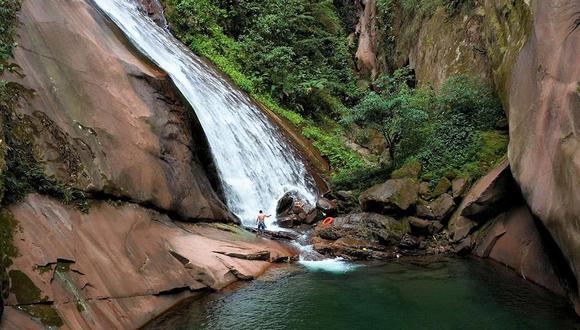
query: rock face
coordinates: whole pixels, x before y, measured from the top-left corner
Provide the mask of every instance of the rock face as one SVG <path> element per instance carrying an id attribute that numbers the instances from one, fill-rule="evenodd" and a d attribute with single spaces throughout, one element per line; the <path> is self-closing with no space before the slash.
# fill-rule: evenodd
<path id="1" fill-rule="evenodd" d="M 417 203 L 418 195 L 418 183 L 413 179 L 408 178 L 404 179 L 391 179 L 382 184 L 379 184 L 365 191 L 360 195 L 359 202 L 363 211 L 381 213 L 385 214 L 403 212 L 408 210 Z"/>
<path id="2" fill-rule="evenodd" d="M 174 213 L 183 220 L 237 221 L 226 209 L 210 181 L 212 164 L 203 132 L 186 107 L 181 104 L 180 98 L 164 73 L 131 52 L 103 18 L 85 1 L 52 1 L 31 0 L 23 2 L 19 18 L 19 46 L 15 51 L 15 60 L 25 76 L 17 81 L 34 91 L 34 97 L 22 104 L 22 111 L 32 123 L 40 156 L 45 161 L 48 172 L 60 180 L 82 190 L 149 205 Z"/>
<path id="3" fill-rule="evenodd" d="M 362 4 L 362 9 L 359 14 L 359 23 L 357 24 L 355 34 L 358 40 L 358 47 L 355 55 L 357 68 L 361 73 L 370 75 L 373 79 L 385 68 L 384 57 L 381 62 L 381 57 L 377 56 L 378 50 L 378 31 L 376 27 L 377 13 L 377 7 L 376 0 L 363 0 L 359 2 Z"/>
<path id="4" fill-rule="evenodd" d="M 19 15 L 18 44 L 14 54 L 23 76 L 9 77 L 31 91 L 32 96 L 20 105 L 19 110 L 34 138 L 34 149 L 49 174 L 61 182 L 87 193 L 91 206 L 87 214 L 48 197 L 32 194 L 0 213 L 0 223 L 13 225 L 15 251 L 12 265 L 8 269 L 10 289 L 2 326 L 31 329 L 58 326 L 75 329 L 98 328 L 116 329 L 137 328 L 179 301 L 203 290 L 218 290 L 235 281 L 252 279 L 262 273 L 272 261 L 293 259 L 295 252 L 278 243 L 263 239 L 227 223 L 239 222 L 220 200 L 220 188 L 204 134 L 192 111 L 185 106 L 166 74 L 128 48 L 128 44 L 90 4 L 89 0 L 25 0 Z M 206 222 L 195 225 L 187 222 Z"/>
<path id="5" fill-rule="evenodd" d="M 580 2 L 572 0 L 561 1 L 531 1 L 534 15 L 533 26 L 529 39 L 518 57 L 511 76 L 512 86 L 509 90 L 509 120 L 510 134 L 509 157 L 512 164 L 512 170 L 533 213 L 540 218 L 563 252 L 580 283 L 580 195 L 578 191 L 580 184 L 580 145 L 578 136 L 580 132 L 580 90 L 579 86 L 580 64 L 578 57 L 580 50 Z M 579 304 L 576 311 L 580 312 Z"/>
<path id="6" fill-rule="evenodd" d="M 175 223 L 166 215 L 129 203 L 113 204 L 95 201 L 88 215 L 62 205 L 57 201 L 37 195 L 30 195 L 25 201 L 8 209 L 19 226 L 14 243 L 19 253 L 10 272 L 13 283 L 10 295 L 6 302 L 9 313 L 4 317 L 9 325 L 13 318 L 25 315 L 19 309 L 35 311 L 35 303 L 44 302 L 68 328 L 137 328 L 178 301 L 201 290 L 220 289 L 234 281 L 260 275 L 268 266 L 270 261 L 286 256 L 291 258 L 294 252 L 276 242 L 265 240 L 231 225 L 210 225 Z M 16 279 L 28 283 L 26 291 L 17 285 Z M 266 261 L 264 250 L 269 253 Z"/>
<path id="7" fill-rule="evenodd" d="M 494 219 L 490 226 L 478 235 L 473 253 L 478 256 L 495 260 L 511 268 L 524 278 L 536 283 L 560 295 L 567 294 L 561 285 L 554 255 L 554 248 L 546 243 L 539 230 L 527 206 L 521 205 L 513 208 Z"/>
<path id="8" fill-rule="evenodd" d="M 374 213 L 356 213 L 341 217 L 335 218 L 334 223 L 330 225 L 319 224 L 315 230 L 313 242 L 316 250 L 322 253 L 338 256 L 345 256 L 357 259 L 367 259 L 371 258 L 373 254 L 373 250 L 385 251 L 398 245 L 403 235 L 409 231 L 409 226 L 405 223 L 386 216 Z"/>

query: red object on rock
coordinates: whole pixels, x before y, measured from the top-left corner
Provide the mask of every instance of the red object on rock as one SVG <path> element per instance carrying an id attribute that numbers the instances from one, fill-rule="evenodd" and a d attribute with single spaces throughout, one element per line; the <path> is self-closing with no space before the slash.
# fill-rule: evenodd
<path id="1" fill-rule="evenodd" d="M 333 217 L 329 217 L 325 218 L 322 222 L 322 224 L 327 225 L 329 225 L 333 223 L 334 219 Z"/>

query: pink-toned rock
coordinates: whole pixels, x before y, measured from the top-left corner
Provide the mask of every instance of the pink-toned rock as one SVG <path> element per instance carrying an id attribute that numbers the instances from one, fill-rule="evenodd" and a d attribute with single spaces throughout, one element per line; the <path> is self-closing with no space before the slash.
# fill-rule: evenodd
<path id="1" fill-rule="evenodd" d="M 516 61 L 511 76 L 512 85 L 509 91 L 509 119 L 510 135 L 509 156 L 515 178 L 519 183 L 525 198 L 533 213 L 539 217 L 549 231 L 567 259 L 580 285 L 580 128 L 578 124 L 580 120 L 580 62 L 577 57 L 580 52 L 580 29 L 578 25 L 580 9 L 580 4 L 577 0 L 547 1 L 530 1 L 534 15 L 531 34 Z M 580 303 L 576 303 L 576 310 L 580 314 Z"/>
<path id="2" fill-rule="evenodd" d="M 457 221 L 459 217 L 464 216 L 474 220 L 481 219 L 485 221 L 500 213 L 509 207 L 510 203 L 517 202 L 520 198 L 518 193 L 514 192 L 515 186 L 512 178 L 508 161 L 505 160 L 474 184 L 468 192 L 451 218 L 450 225 Z"/>
<path id="3" fill-rule="evenodd" d="M 180 97 L 165 73 L 132 52 L 116 30 L 87 1 L 43 0 L 23 0 L 18 26 L 18 46 L 14 51 L 15 62 L 20 66 L 24 77 L 13 77 L 27 88 L 34 90 L 34 96 L 22 104 L 21 110 L 30 121 L 34 131 L 39 154 L 46 164 L 48 172 L 60 180 L 82 189 L 149 204 L 176 214 L 183 220 L 237 221 L 225 207 L 208 178 L 218 181 L 211 168 L 208 145 L 200 125 L 188 115 L 189 109 L 180 102 Z"/>
<path id="4" fill-rule="evenodd" d="M 499 216 L 493 221 L 493 225 L 482 235 L 477 237 L 476 246 L 473 253 L 478 256 L 495 260 L 511 268 L 524 278 L 540 285 L 560 295 L 566 295 L 556 271 L 553 247 L 545 242 L 545 238 L 541 235 L 527 206 L 518 206 Z"/>
<path id="5" fill-rule="evenodd" d="M 268 261 L 240 259 L 240 255 L 261 256 L 269 252 L 269 258 L 292 257 L 295 253 L 292 249 L 273 241 L 266 240 L 232 225 L 221 226 L 180 223 L 174 223 L 166 216 L 133 204 L 112 205 L 105 202 L 95 202 L 88 214 L 62 205 L 57 201 L 36 195 L 30 195 L 25 201 L 8 209 L 20 226 L 13 243 L 20 253 L 11 269 L 21 270 L 41 291 L 40 297 L 47 296 L 68 328 L 90 328 L 95 326 L 113 328 L 137 328 L 178 301 L 192 295 L 197 291 L 209 288 L 218 290 L 243 277 L 252 278 L 259 275 L 270 266 Z M 14 292 L 4 301 L 9 307 L 20 304 Z M 64 261 L 70 270 L 57 270 Z M 72 302 L 78 301 L 83 307 L 82 311 Z M 20 314 L 9 313 L 4 317 L 9 318 Z M 169 293 L 161 297 L 155 296 L 161 293 Z M 38 266 L 44 267 L 42 271 L 38 270 Z"/>

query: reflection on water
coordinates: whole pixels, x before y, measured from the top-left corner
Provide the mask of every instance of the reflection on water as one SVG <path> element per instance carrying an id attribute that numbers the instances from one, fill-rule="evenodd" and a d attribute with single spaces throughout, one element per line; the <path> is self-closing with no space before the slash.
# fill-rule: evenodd
<path id="1" fill-rule="evenodd" d="M 501 266 L 486 261 L 467 259 L 440 259 L 425 261 L 404 260 L 382 265 L 366 265 L 348 273 L 336 274 L 325 272 L 311 272 L 299 265 L 277 270 L 276 274 L 253 282 L 233 292 L 210 295 L 184 305 L 151 324 L 148 328 L 163 329 L 411 329 L 580 329 L 579 321 L 566 301 L 542 289 L 519 278 L 515 274 Z"/>

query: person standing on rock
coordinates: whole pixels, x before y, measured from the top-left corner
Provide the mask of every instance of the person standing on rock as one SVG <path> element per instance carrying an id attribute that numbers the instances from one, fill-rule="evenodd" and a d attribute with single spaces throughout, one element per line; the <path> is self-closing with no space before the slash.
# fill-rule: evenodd
<path id="1" fill-rule="evenodd" d="M 272 215 L 266 215 L 261 209 L 257 217 L 258 231 L 261 234 L 266 230 L 265 219 L 270 217 Z"/>

